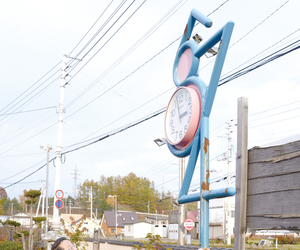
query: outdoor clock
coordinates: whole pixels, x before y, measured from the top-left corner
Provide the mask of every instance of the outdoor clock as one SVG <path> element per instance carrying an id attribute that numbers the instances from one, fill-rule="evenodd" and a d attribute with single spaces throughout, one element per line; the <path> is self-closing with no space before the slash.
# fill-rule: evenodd
<path id="1" fill-rule="evenodd" d="M 192 141 L 197 131 L 201 115 L 201 98 L 196 89 L 193 85 L 178 88 L 172 96 L 167 107 L 165 119 L 165 131 L 166 137 L 168 142 L 176 148 L 180 150 L 185 149 Z"/>

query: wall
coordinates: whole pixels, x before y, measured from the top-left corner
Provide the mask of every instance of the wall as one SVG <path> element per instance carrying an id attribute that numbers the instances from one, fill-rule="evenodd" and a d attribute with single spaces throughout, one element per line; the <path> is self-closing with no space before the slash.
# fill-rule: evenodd
<path id="1" fill-rule="evenodd" d="M 285 229 L 289 230 L 296 229 L 300 230 L 300 214 L 299 210 L 300 204 L 299 194 L 300 188 L 300 140 L 282 145 L 264 148 L 256 147 L 250 150 L 248 154 L 249 161 L 248 168 L 247 207 L 247 214 L 246 218 L 247 226 L 252 229 Z"/>

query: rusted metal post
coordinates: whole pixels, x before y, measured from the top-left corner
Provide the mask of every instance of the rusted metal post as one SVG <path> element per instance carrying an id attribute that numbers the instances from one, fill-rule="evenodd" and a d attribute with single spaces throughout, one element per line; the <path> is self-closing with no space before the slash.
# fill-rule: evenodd
<path id="1" fill-rule="evenodd" d="M 209 117 L 203 116 L 201 119 L 201 146 L 200 169 L 200 214 L 201 212 L 200 219 L 200 246 L 203 248 L 209 248 L 209 200 L 205 200 L 203 197 L 204 192 L 209 191 L 210 180 L 209 173 Z"/>

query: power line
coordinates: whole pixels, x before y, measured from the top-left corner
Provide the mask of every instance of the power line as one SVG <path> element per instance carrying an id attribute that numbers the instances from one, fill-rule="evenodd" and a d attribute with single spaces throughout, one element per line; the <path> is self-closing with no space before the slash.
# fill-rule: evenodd
<path id="1" fill-rule="evenodd" d="M 84 67 L 99 53 L 102 49 L 115 35 L 132 17 L 142 6 L 146 1 L 147 0 L 144 0 L 132 14 L 126 20 L 113 34 L 96 52 L 80 69 L 76 72 L 68 82 L 69 83 Z M 134 0 L 118 18 L 113 24 L 114 25 L 126 12 L 132 5 L 135 1 L 136 0 Z M 112 25 L 96 43 L 92 48 L 93 49 L 94 47 L 102 38 L 113 26 Z M 84 58 L 89 52 L 90 54 L 91 49 L 82 57 Z"/>

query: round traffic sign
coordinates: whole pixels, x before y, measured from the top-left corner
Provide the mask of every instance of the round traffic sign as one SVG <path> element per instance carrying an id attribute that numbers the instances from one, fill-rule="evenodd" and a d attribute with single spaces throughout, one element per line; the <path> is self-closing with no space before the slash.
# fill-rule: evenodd
<path id="1" fill-rule="evenodd" d="M 58 200 L 55 202 L 55 206 L 59 209 L 62 209 L 64 205 L 64 204 L 62 200 Z"/>
<path id="2" fill-rule="evenodd" d="M 55 193 L 56 198 L 58 199 L 62 199 L 64 195 L 63 191 L 61 190 L 57 190 Z"/>
<path id="3" fill-rule="evenodd" d="M 195 224 L 193 220 L 191 219 L 186 219 L 184 222 L 184 226 L 186 230 L 192 230 L 194 228 Z"/>

